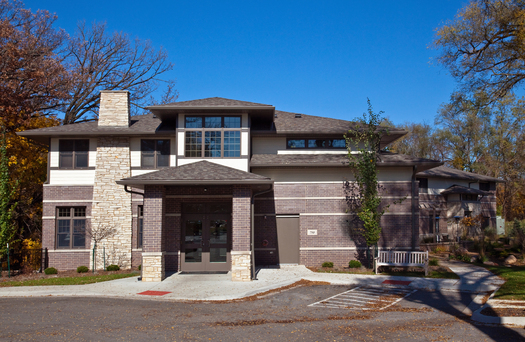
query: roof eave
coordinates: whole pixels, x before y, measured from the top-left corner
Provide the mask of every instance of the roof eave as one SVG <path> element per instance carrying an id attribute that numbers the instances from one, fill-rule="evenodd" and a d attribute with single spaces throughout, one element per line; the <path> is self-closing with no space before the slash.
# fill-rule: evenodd
<path id="1" fill-rule="evenodd" d="M 187 184 L 195 185 L 234 185 L 241 184 L 245 185 L 252 184 L 272 184 L 275 182 L 271 179 L 257 180 L 140 180 L 130 179 L 128 180 L 124 179 L 122 180 L 116 181 L 117 184 L 122 185 L 189 185 Z"/>

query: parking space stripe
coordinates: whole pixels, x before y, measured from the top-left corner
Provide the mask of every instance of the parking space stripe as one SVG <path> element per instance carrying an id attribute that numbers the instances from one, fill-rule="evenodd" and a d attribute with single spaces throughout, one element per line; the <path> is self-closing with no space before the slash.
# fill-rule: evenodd
<path id="1" fill-rule="evenodd" d="M 309 305 L 310 306 L 320 306 L 328 308 L 353 308 L 365 310 L 377 309 L 382 310 L 398 303 L 405 298 L 417 291 L 418 290 L 393 288 L 389 287 L 385 288 L 357 287 L 352 289 L 330 297 Z M 381 307 L 376 307 L 379 305 L 385 305 Z M 373 307 L 367 307 L 373 305 Z"/>

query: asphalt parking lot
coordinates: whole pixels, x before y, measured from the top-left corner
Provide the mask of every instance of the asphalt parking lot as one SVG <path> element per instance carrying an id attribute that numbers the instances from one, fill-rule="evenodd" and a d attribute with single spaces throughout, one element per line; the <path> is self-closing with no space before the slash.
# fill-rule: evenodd
<path id="1" fill-rule="evenodd" d="M 416 290 L 392 295 L 394 287 L 385 287 L 387 293 L 369 298 L 402 299 L 387 307 L 370 305 L 368 310 L 342 305 L 338 307 L 314 305 L 345 293 L 360 292 L 361 296 L 374 292 L 363 287 L 351 286 L 318 285 L 300 287 L 246 301 L 198 302 L 182 302 L 112 298 L 47 297 L 1 298 L 0 303 L 4 327 L 0 332 L 0 339 L 8 341 L 32 341 L 93 340 L 106 341 L 123 340 L 140 341 L 144 340 L 245 341 L 269 341 L 273 340 L 308 341 L 346 340 L 365 341 L 516 341 L 525 340 L 524 327 L 512 328 L 474 324 L 464 312 L 476 295 L 451 291 L 435 292 Z"/>

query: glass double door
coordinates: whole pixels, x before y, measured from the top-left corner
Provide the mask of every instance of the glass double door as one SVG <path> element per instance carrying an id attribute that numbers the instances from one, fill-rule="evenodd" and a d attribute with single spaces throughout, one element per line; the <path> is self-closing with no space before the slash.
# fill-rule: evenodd
<path id="1" fill-rule="evenodd" d="M 231 228 L 231 214 L 210 214 L 184 214 L 182 220 L 183 221 L 182 232 L 181 271 L 229 271 L 231 267 L 230 252 Z"/>

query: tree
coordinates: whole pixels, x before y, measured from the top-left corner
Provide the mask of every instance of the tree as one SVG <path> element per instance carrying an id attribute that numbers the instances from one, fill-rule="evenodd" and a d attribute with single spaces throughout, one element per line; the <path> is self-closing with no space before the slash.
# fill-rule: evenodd
<path id="1" fill-rule="evenodd" d="M 525 0 L 473 0 L 458 12 L 455 19 L 437 30 L 434 46 L 441 50 L 437 61 L 445 66 L 462 85 L 466 92 L 474 93 L 481 90 L 487 92 L 491 101 L 501 98 L 518 86 L 522 85 L 525 77 Z"/>
<path id="2" fill-rule="evenodd" d="M 34 115 L 56 107 L 60 102 L 68 97 L 67 88 L 69 84 L 69 79 L 58 54 L 66 36 L 63 31 L 53 29 L 52 25 L 56 18 L 45 11 L 40 11 L 33 13 L 26 9 L 22 9 L 19 1 L 0 0 L 0 123 L 7 132 L 12 132 L 23 125 L 27 125 Z"/>
<path id="3" fill-rule="evenodd" d="M 438 160 L 443 160 L 447 154 L 446 150 L 440 139 L 438 139 L 437 129 L 425 123 L 406 123 L 397 127 L 405 130 L 409 133 L 393 143 L 389 149 L 392 152 L 423 158 Z"/>
<path id="4" fill-rule="evenodd" d="M 446 151 L 443 160 L 450 166 L 457 169 L 475 173 L 479 168 L 480 159 L 487 153 L 488 141 L 488 131 L 491 124 L 491 113 L 490 109 L 486 104 L 486 97 L 484 93 L 477 93 L 470 97 L 460 93 L 452 94 L 450 103 L 442 104 L 434 122 L 441 127 L 436 133 L 437 138 L 444 146 Z"/>
<path id="5" fill-rule="evenodd" d="M 169 62 L 167 52 L 163 49 L 155 50 L 149 41 L 131 40 L 127 34 L 120 32 L 108 34 L 105 23 L 93 23 L 89 28 L 84 23 L 80 23 L 75 37 L 68 42 L 66 59 L 71 73 L 72 83 L 69 93 L 71 98 L 63 103 L 59 108 L 64 114 L 63 124 L 93 120 L 98 114 L 98 110 L 101 90 L 130 90 L 130 102 L 137 107 L 133 110 L 142 109 L 147 105 L 155 104 L 150 95 L 159 88 L 159 76 L 173 68 L 173 64 Z M 167 85 L 167 90 L 161 101 L 166 103 L 175 101 L 178 95 L 174 87 L 174 81 L 164 81 Z"/>
<path id="6" fill-rule="evenodd" d="M 2 132 L 0 138 L 0 250 L 4 251 L 6 248 L 8 243 L 12 243 L 14 241 L 17 231 L 16 227 L 13 223 L 12 216 L 17 204 L 12 201 L 14 192 L 13 187 L 10 182 L 8 167 L 8 160 L 6 148 L 6 141 L 5 130 L 2 126 Z"/>
<path id="7" fill-rule="evenodd" d="M 381 138 L 383 135 L 388 134 L 388 128 L 380 126 L 382 119 L 381 114 L 384 112 L 374 113 L 370 100 L 368 100 L 368 112 L 361 118 L 356 119 L 356 125 L 351 128 L 345 136 L 348 148 L 349 165 L 352 169 L 354 177 L 354 182 L 345 182 L 346 200 L 350 210 L 356 213 L 360 223 L 352 227 L 353 231 L 364 239 L 369 251 L 371 246 L 376 245 L 380 238 L 382 229 L 381 224 L 381 218 L 387 208 L 384 206 L 380 208 L 382 199 L 379 194 L 380 189 L 377 176 L 377 163 L 379 155 Z M 352 149 L 356 149 L 357 153 L 353 153 Z"/>
<path id="8" fill-rule="evenodd" d="M 13 222 L 18 228 L 18 232 L 23 234 L 23 238 L 28 238 L 39 239 L 41 234 L 42 216 L 43 183 L 47 180 L 47 169 L 48 147 L 31 141 L 25 138 L 18 136 L 14 131 L 6 134 L 8 163 L 11 184 L 17 184 L 13 192 L 14 200 L 18 203 L 12 217 Z M 39 115 L 35 115 L 27 125 L 20 127 L 17 131 L 55 126 L 61 122 L 53 117 L 47 117 Z"/>

